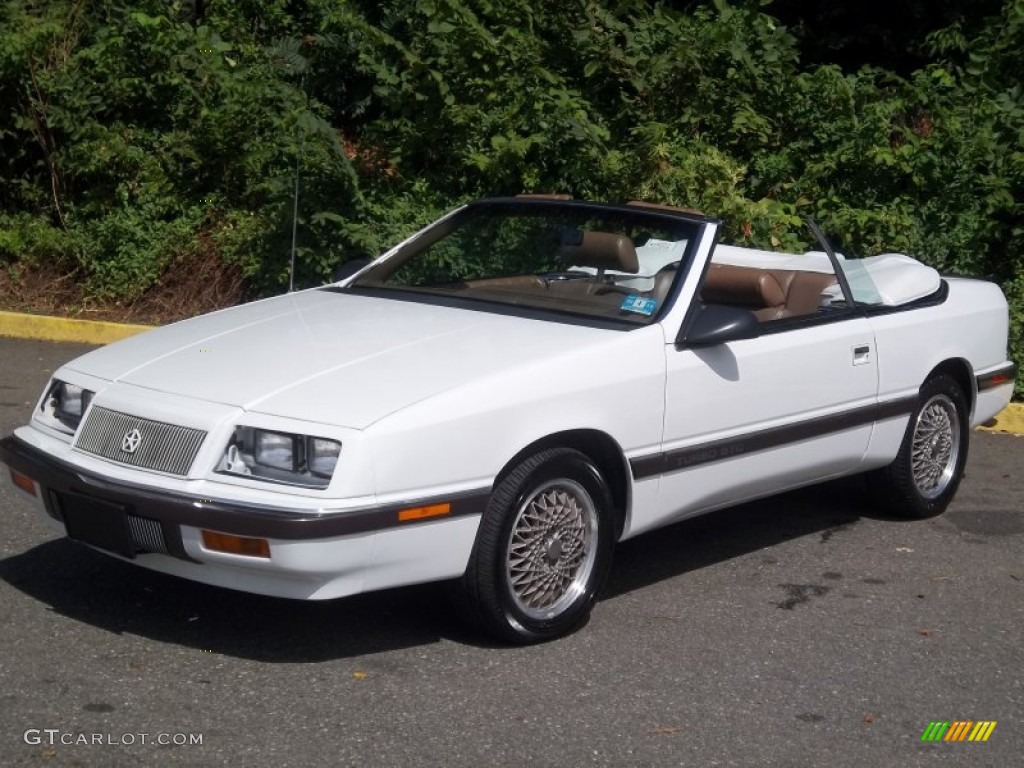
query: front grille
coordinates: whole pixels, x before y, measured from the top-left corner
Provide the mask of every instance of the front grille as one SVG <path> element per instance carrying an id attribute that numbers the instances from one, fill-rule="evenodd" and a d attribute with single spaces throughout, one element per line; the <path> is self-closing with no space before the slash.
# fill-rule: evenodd
<path id="1" fill-rule="evenodd" d="M 114 411 L 94 405 L 79 430 L 75 448 L 121 464 L 183 476 L 187 474 L 207 433 L 201 430 L 151 420 Z M 133 439 L 127 442 L 136 448 L 132 452 L 126 448 L 126 441 L 130 435 Z"/>
<path id="2" fill-rule="evenodd" d="M 180 530 L 175 526 L 168 526 L 167 531 L 159 521 L 136 515 L 126 511 L 124 515 L 131 544 L 130 551 L 132 555 L 150 553 L 163 554 L 187 560 L 180 537 Z M 80 512 L 84 509 L 84 517 L 80 514 L 77 529 L 80 540 L 97 545 L 90 537 L 88 532 L 93 524 L 89 519 L 103 508 L 117 507 L 118 505 L 72 493 L 63 493 L 50 489 L 46 495 L 47 500 L 47 511 L 53 518 L 67 525 L 67 505 L 76 504 Z M 118 551 L 117 554 L 128 555 L 128 553 Z M 70 527 L 67 532 L 71 535 Z"/>
<path id="3" fill-rule="evenodd" d="M 158 522 L 148 518 L 139 517 L 129 514 L 127 520 L 133 544 L 137 552 L 144 552 L 164 554 L 170 554 L 165 541 L 162 527 Z"/>

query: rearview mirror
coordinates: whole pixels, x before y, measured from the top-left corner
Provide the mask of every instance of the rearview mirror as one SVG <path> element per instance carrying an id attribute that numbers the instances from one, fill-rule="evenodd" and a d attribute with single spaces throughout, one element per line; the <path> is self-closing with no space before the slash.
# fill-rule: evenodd
<path id="1" fill-rule="evenodd" d="M 684 326 L 676 343 L 691 347 L 700 347 L 716 345 L 738 340 L 755 338 L 760 335 L 760 325 L 754 314 L 748 310 L 722 305 L 709 304 L 700 307 L 689 323 Z"/>

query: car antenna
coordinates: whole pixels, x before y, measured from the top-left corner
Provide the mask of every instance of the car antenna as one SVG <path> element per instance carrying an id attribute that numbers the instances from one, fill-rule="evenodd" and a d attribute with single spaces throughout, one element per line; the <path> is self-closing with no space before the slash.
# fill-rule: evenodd
<path id="1" fill-rule="evenodd" d="M 294 282 L 297 241 L 297 221 L 300 184 L 300 165 L 303 143 L 302 131 L 297 124 L 299 139 L 297 146 L 294 177 L 293 213 L 289 279 L 289 293 L 294 292 Z M 305 78 L 303 74 L 300 85 L 300 90 L 305 95 L 304 84 Z"/>
<path id="2" fill-rule="evenodd" d="M 294 179 L 293 213 L 289 279 L 289 293 L 294 291 L 294 280 L 296 251 L 297 233 L 297 218 L 299 195 L 299 170 L 300 156 L 297 151 Z"/>

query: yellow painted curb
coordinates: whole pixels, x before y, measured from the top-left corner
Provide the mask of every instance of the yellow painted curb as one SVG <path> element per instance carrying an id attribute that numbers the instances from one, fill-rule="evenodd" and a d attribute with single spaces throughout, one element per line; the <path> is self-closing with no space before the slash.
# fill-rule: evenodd
<path id="1" fill-rule="evenodd" d="M 979 427 L 979 429 L 996 432 L 1007 432 L 1020 435 L 1024 435 L 1024 404 L 1020 403 L 1011 403 L 990 422 L 985 426 Z"/>
<path id="2" fill-rule="evenodd" d="M 63 342 L 75 342 L 100 345 L 119 340 L 151 329 L 153 326 L 73 319 L 0 311 L 0 336 Z"/>

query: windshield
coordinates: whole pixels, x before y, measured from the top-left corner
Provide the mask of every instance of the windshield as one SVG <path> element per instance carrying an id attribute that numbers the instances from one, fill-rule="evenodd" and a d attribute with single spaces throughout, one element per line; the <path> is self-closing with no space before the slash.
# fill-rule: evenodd
<path id="1" fill-rule="evenodd" d="M 356 279 L 350 288 L 386 290 L 537 309 L 620 321 L 640 325 L 651 322 L 665 304 L 681 264 L 686 266 L 701 223 L 673 216 L 631 209 L 582 204 L 507 201 L 474 203 L 422 233 Z"/>
<path id="2" fill-rule="evenodd" d="M 883 253 L 863 258 L 853 256 L 853 249 L 841 245 L 837 257 L 837 263 L 842 272 L 855 305 L 869 309 L 873 308 L 902 306 L 930 296 L 937 296 L 942 286 L 941 277 L 936 270 L 905 254 L 893 253 Z M 825 240 L 819 229 L 815 233 L 819 240 Z"/>

